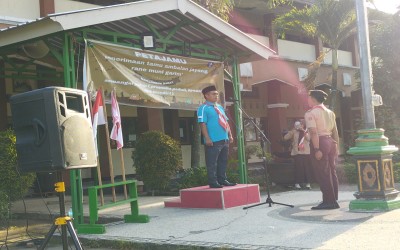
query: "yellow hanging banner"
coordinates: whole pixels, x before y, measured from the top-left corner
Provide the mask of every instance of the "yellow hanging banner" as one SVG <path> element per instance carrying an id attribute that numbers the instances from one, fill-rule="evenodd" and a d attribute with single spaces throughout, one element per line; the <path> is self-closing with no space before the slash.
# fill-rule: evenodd
<path id="1" fill-rule="evenodd" d="M 192 110 L 196 110 L 200 104 L 204 102 L 204 98 L 201 91 L 204 87 L 211 85 L 215 85 L 221 94 L 221 100 L 225 99 L 223 93 L 224 88 L 223 75 L 224 66 L 222 62 L 210 61 L 203 60 L 172 55 L 122 46 L 98 41 L 86 40 L 84 84 L 88 92 L 94 94 L 98 88 L 102 88 L 108 100 L 111 92 L 115 88 L 117 94 L 118 102 L 123 105 L 127 105 L 158 108 Z"/>

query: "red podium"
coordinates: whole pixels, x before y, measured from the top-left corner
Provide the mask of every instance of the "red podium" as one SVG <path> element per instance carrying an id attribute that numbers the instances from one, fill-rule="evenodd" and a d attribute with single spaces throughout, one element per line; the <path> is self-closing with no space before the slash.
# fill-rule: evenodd
<path id="1" fill-rule="evenodd" d="M 223 209 L 240 206 L 256 203 L 260 203 L 260 199 L 259 184 L 240 184 L 231 187 L 215 188 L 209 188 L 209 186 L 203 186 L 185 189 L 180 190 L 180 198 L 174 198 L 168 201 L 164 201 L 165 207 L 188 208 L 206 208 Z"/>

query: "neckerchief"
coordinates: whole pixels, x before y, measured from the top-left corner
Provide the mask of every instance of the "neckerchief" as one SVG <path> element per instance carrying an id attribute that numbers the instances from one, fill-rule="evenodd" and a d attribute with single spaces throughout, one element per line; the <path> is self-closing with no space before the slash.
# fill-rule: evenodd
<path id="1" fill-rule="evenodd" d="M 225 130 L 227 131 L 229 127 L 228 123 L 225 116 L 222 113 L 217 106 L 217 104 L 212 105 L 209 103 L 205 102 L 205 105 L 212 106 L 213 106 L 218 115 L 218 122 L 221 127 Z"/>
<path id="2" fill-rule="evenodd" d="M 304 151 L 305 147 L 304 143 L 305 137 L 308 132 L 307 128 L 304 132 L 302 131 L 301 131 L 303 134 L 301 140 L 300 137 L 301 133 L 299 136 L 299 141 L 300 139 L 298 146 L 299 151 Z"/>

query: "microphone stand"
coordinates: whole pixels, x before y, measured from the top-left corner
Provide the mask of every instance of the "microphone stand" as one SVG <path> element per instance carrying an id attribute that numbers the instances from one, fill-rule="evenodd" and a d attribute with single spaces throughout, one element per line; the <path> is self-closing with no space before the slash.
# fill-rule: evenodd
<path id="1" fill-rule="evenodd" d="M 274 204 L 286 206 L 293 208 L 295 206 L 291 205 L 282 203 L 274 202 L 271 197 L 270 194 L 270 182 L 269 177 L 267 160 L 265 150 L 265 143 L 267 143 L 271 146 L 271 143 L 264 133 L 254 121 L 254 118 L 250 116 L 240 107 L 239 106 L 240 111 L 249 119 L 255 127 L 256 129 L 259 133 L 260 137 L 260 142 L 262 151 L 262 155 L 266 185 L 267 197 L 265 202 L 260 203 L 244 207 L 244 210 L 258 206 L 266 204 L 269 204 L 269 208 L 270 207 Z"/>

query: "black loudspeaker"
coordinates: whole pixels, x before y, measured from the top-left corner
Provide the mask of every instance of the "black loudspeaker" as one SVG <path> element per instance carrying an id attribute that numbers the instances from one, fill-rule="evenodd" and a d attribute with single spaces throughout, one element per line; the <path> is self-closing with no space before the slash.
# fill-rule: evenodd
<path id="1" fill-rule="evenodd" d="M 10 98 L 12 114 L 13 125 L 16 136 L 17 159 L 20 172 L 51 172 L 61 170 L 95 167 L 97 166 L 97 156 L 95 147 L 90 114 L 89 101 L 86 92 L 81 90 L 58 87 L 49 87 L 15 95 Z"/>

